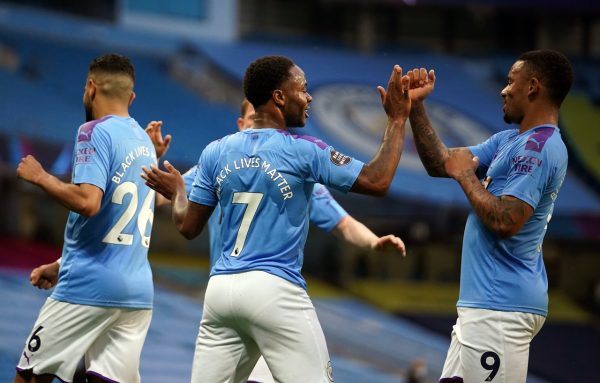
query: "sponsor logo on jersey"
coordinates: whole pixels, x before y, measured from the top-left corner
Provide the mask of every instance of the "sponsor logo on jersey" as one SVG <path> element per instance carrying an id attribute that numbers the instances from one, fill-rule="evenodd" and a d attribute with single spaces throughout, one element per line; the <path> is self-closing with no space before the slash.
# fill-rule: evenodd
<path id="1" fill-rule="evenodd" d="M 528 139 L 525 146 L 525 150 L 530 150 L 538 152 L 541 152 L 547 140 L 551 137 L 554 132 L 554 127 L 543 127 L 535 130 L 535 131 Z"/>
<path id="2" fill-rule="evenodd" d="M 340 152 L 336 151 L 335 149 L 331 149 L 330 154 L 330 158 L 331 162 L 338 166 L 343 166 L 348 164 L 352 161 L 352 157 L 345 155 Z"/>

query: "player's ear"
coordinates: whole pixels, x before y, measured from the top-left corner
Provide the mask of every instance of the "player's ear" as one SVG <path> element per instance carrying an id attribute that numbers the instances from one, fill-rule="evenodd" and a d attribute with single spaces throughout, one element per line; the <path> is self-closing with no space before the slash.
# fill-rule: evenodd
<path id="1" fill-rule="evenodd" d="M 541 84 L 538 78 L 536 77 L 532 77 L 529 81 L 529 85 L 528 96 L 531 97 L 540 93 Z"/>
<path id="2" fill-rule="evenodd" d="M 272 96 L 273 100 L 277 106 L 282 107 L 285 105 L 285 96 L 282 90 L 278 89 L 277 89 L 273 91 Z"/>
<path id="3" fill-rule="evenodd" d="M 240 117 L 239 116 L 237 120 L 236 123 L 237 121 L 237 126 L 239 131 L 242 131 L 242 129 L 244 125 L 244 119 Z"/>
<path id="4" fill-rule="evenodd" d="M 136 96 L 135 92 L 132 91 L 131 96 L 130 94 L 129 105 L 130 107 L 133 102 Z"/>
<path id="5" fill-rule="evenodd" d="M 87 90 L 89 94 L 89 99 L 92 100 L 94 99 L 96 91 L 96 85 L 93 79 L 92 78 L 88 78 L 87 86 Z"/>

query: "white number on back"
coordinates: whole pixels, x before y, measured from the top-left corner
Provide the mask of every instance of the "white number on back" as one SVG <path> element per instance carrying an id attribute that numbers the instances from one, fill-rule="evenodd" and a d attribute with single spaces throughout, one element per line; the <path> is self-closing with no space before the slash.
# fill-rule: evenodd
<path id="1" fill-rule="evenodd" d="M 259 205 L 263 197 L 263 193 L 237 192 L 233 194 L 232 204 L 247 204 L 237 235 L 235 244 L 233 249 L 231 255 L 235 257 L 239 256 L 243 249 L 248 232 Z"/>
<path id="2" fill-rule="evenodd" d="M 138 193 L 137 186 L 133 182 L 127 181 L 117 187 L 114 192 L 111 199 L 112 203 L 118 204 L 122 205 L 125 195 L 130 194 L 131 198 L 125 210 L 114 225 L 103 238 L 103 242 L 111 244 L 130 245 L 133 243 L 133 234 L 129 234 L 123 233 L 123 229 L 127 226 L 137 211 L 138 199 Z M 141 243 L 145 247 L 149 247 L 150 236 L 145 235 L 147 225 L 153 223 L 154 214 L 151 206 L 155 192 L 151 189 L 146 196 L 137 217 L 137 227 L 142 239 Z"/>

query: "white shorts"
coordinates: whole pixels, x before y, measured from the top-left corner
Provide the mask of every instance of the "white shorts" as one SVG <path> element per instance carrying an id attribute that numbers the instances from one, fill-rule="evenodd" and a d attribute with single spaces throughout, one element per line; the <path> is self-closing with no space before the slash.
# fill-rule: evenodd
<path id="1" fill-rule="evenodd" d="M 248 379 L 248 382 L 255 383 L 275 383 L 273 376 L 269 369 L 264 357 L 261 356 L 258 360 Z"/>
<path id="2" fill-rule="evenodd" d="M 246 381 L 262 353 L 273 376 L 275 381 L 290 383 L 328 383 L 333 381 L 330 360 L 323 333 L 313 305 L 304 289 L 281 278 L 262 271 L 252 271 L 243 273 L 212 276 L 209 281 L 205 297 L 203 316 L 197 341 L 192 372 L 192 383 L 219 382 L 241 383 Z"/>
<path id="3" fill-rule="evenodd" d="M 115 382 L 136 383 L 140 382 L 139 363 L 141 351 L 152 316 L 152 310 L 142 309 L 112 308 L 72 304 L 48 298 L 42 307 L 40 313 L 26 342 L 17 367 L 19 371 L 32 370 L 35 375 L 50 374 L 65 382 L 71 382 L 81 357 L 85 356 L 86 370 L 88 374 L 103 377 Z"/>
<path id="4" fill-rule="evenodd" d="M 451 342 L 445 362 L 440 383 L 466 382 L 519 383 L 526 381 L 528 365 L 530 342 L 542 327 L 545 320 L 543 316 L 529 313 L 500 311 L 459 307 L 457 323 L 453 326 Z"/>

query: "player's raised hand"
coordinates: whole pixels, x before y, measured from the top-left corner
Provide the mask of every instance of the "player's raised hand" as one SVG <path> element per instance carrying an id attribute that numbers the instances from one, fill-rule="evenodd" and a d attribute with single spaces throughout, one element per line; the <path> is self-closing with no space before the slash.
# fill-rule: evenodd
<path id="1" fill-rule="evenodd" d="M 163 137 L 161 132 L 161 128 L 164 122 L 161 121 L 150 121 L 145 130 L 149 136 L 155 148 L 156 153 L 158 158 L 164 156 L 168 150 L 172 138 L 170 133 Z"/>
<path id="2" fill-rule="evenodd" d="M 422 101 L 433 91 L 435 84 L 436 79 L 434 70 L 432 69 L 428 71 L 424 68 L 415 68 L 415 69 L 408 71 L 407 75 L 410 79 L 410 88 L 409 95 L 412 101 Z"/>
<path id="3" fill-rule="evenodd" d="M 402 67 L 395 65 L 392 72 L 388 84 L 386 91 L 382 86 L 378 86 L 377 89 L 380 94 L 383 107 L 389 119 L 402 119 L 407 117 L 410 111 L 411 101 L 409 97 L 410 79 L 408 76 L 403 76 Z"/>
<path id="4" fill-rule="evenodd" d="M 58 280 L 58 277 L 60 265 L 56 262 L 42 265 L 36 268 L 31 272 L 30 279 L 31 284 L 36 287 L 47 290 L 55 286 Z"/>
<path id="5" fill-rule="evenodd" d="M 388 250 L 396 250 L 400 252 L 404 258 L 406 255 L 406 250 L 404 242 L 398 237 L 394 235 L 387 235 L 382 237 L 378 237 L 376 241 L 373 242 L 372 247 L 373 250 L 381 251 Z"/>
<path id="6" fill-rule="evenodd" d="M 163 161 L 166 171 L 161 170 L 153 164 L 150 169 L 143 166 L 141 176 L 146 181 L 145 184 L 171 201 L 178 188 L 183 188 L 185 191 L 185 184 L 181 173 L 167 161 Z"/>
<path id="7" fill-rule="evenodd" d="M 17 177 L 34 184 L 38 184 L 40 179 L 46 174 L 47 174 L 39 162 L 32 155 L 28 155 L 22 159 L 18 166 L 16 171 Z"/>

